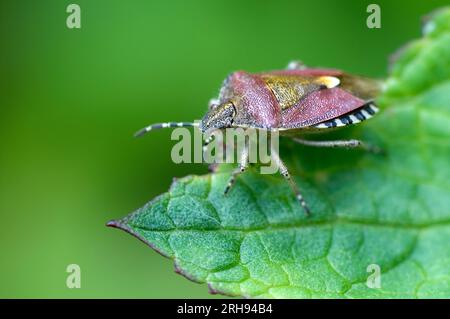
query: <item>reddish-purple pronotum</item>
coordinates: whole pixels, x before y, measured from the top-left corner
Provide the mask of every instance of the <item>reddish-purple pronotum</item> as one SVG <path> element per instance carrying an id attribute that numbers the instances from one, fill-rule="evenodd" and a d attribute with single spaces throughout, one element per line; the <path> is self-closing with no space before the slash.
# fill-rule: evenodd
<path id="1" fill-rule="evenodd" d="M 300 144 L 318 147 L 345 147 L 349 148 L 360 147 L 368 149 L 367 145 L 358 140 L 315 141 L 301 139 L 295 136 L 300 135 L 306 131 L 321 131 L 344 126 L 361 122 L 372 117 L 378 110 L 373 101 L 380 88 L 379 81 L 348 74 L 338 70 L 306 68 L 303 64 L 296 62 L 291 62 L 286 70 L 282 70 L 252 74 L 241 71 L 232 73 L 223 83 L 218 99 L 212 100 L 207 113 L 199 125 L 202 132 L 233 127 L 246 127 L 262 129 L 270 131 L 275 130 L 282 135 L 287 135 Z M 291 179 L 287 168 L 276 152 L 270 154 L 278 165 L 280 172 L 288 182 L 305 212 L 309 215 L 309 209 L 296 184 Z M 175 127 L 196 126 L 196 123 L 176 122 L 169 122 L 150 125 L 135 134 L 139 136 L 153 129 Z M 244 172 L 248 165 L 248 161 L 241 159 L 239 167 L 232 175 L 224 193 L 227 193 L 240 173 Z M 244 159 L 248 158 L 248 147 L 244 147 L 240 157 Z"/>

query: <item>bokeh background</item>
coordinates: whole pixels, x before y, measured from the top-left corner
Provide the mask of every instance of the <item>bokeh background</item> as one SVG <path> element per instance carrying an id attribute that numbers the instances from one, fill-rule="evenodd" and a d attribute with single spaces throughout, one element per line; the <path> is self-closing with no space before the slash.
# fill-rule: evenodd
<path id="1" fill-rule="evenodd" d="M 420 35 L 420 17 L 449 1 L 322 1 L 253 0 L 201 1 L 159 1 L 79 0 L 31 1 L 2 0 L 0 6 L 0 91 L 0 298 L 54 297 L 63 298 L 97 297 L 148 298 L 195 298 L 210 297 L 206 286 L 193 283 L 174 273 L 172 261 L 165 259 L 128 234 L 104 226 L 108 220 L 121 217 L 168 189 L 173 176 L 207 172 L 207 167 L 197 164 L 176 165 L 170 160 L 171 141 L 169 131 L 159 131 L 138 140 L 131 138 L 134 131 L 149 123 L 169 120 L 180 121 L 199 119 L 205 111 L 208 100 L 216 95 L 223 78 L 233 70 L 261 71 L 285 67 L 289 60 L 300 59 L 310 66 L 333 67 L 368 76 L 382 77 L 387 74 L 388 56 L 404 43 Z M 374 2 L 381 6 L 382 29 L 366 28 L 367 5 Z M 81 266 L 81 289 L 67 289 L 66 284 L 66 266 L 73 263 Z M 71 2 L 81 6 L 81 29 L 68 29 L 66 8 Z"/>

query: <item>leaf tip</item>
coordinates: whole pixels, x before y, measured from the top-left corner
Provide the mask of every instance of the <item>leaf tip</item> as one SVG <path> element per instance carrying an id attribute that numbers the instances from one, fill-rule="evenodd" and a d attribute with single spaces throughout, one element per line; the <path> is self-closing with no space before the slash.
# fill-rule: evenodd
<path id="1" fill-rule="evenodd" d="M 113 228 L 120 228 L 120 222 L 116 220 L 112 220 L 108 221 L 105 225 L 105 226 Z"/>

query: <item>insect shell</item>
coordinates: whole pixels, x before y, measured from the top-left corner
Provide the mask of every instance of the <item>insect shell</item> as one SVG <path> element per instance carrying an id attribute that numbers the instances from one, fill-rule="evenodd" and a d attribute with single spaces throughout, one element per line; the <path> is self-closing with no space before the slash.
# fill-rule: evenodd
<path id="1" fill-rule="evenodd" d="M 235 127 L 257 128 L 271 131 L 276 130 L 282 135 L 290 136 L 295 141 L 301 144 L 318 147 L 345 147 L 350 148 L 359 147 L 371 150 L 376 150 L 357 140 L 321 141 L 313 141 L 296 138 L 303 133 L 313 131 L 318 132 L 359 123 L 372 117 L 379 111 L 373 101 L 380 89 L 380 85 L 378 81 L 345 73 L 340 70 L 308 68 L 297 62 L 291 62 L 287 69 L 253 74 L 242 71 L 235 72 L 229 75 L 222 85 L 218 99 L 211 101 L 207 114 L 203 118 L 199 126 L 203 133 L 220 129 Z M 292 181 L 288 169 L 275 151 L 270 154 L 277 164 L 281 173 L 288 182 L 296 197 L 306 214 L 310 213 L 308 206 L 301 193 L 296 183 Z M 248 148 L 244 148 L 239 167 L 232 175 L 225 190 L 225 194 L 229 191 L 239 174 L 245 171 L 248 165 Z M 193 122 L 170 122 L 150 125 L 135 134 L 139 136 L 151 130 L 159 128 L 197 126 Z"/>

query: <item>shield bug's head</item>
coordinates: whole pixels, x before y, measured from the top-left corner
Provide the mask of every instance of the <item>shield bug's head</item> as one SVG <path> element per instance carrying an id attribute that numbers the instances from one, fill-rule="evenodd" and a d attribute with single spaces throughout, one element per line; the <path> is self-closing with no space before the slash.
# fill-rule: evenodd
<path id="1" fill-rule="evenodd" d="M 236 115 L 236 109 L 234 104 L 230 101 L 211 107 L 207 114 L 202 119 L 200 127 L 203 132 L 213 129 L 218 129 L 227 128 L 232 126 Z"/>

